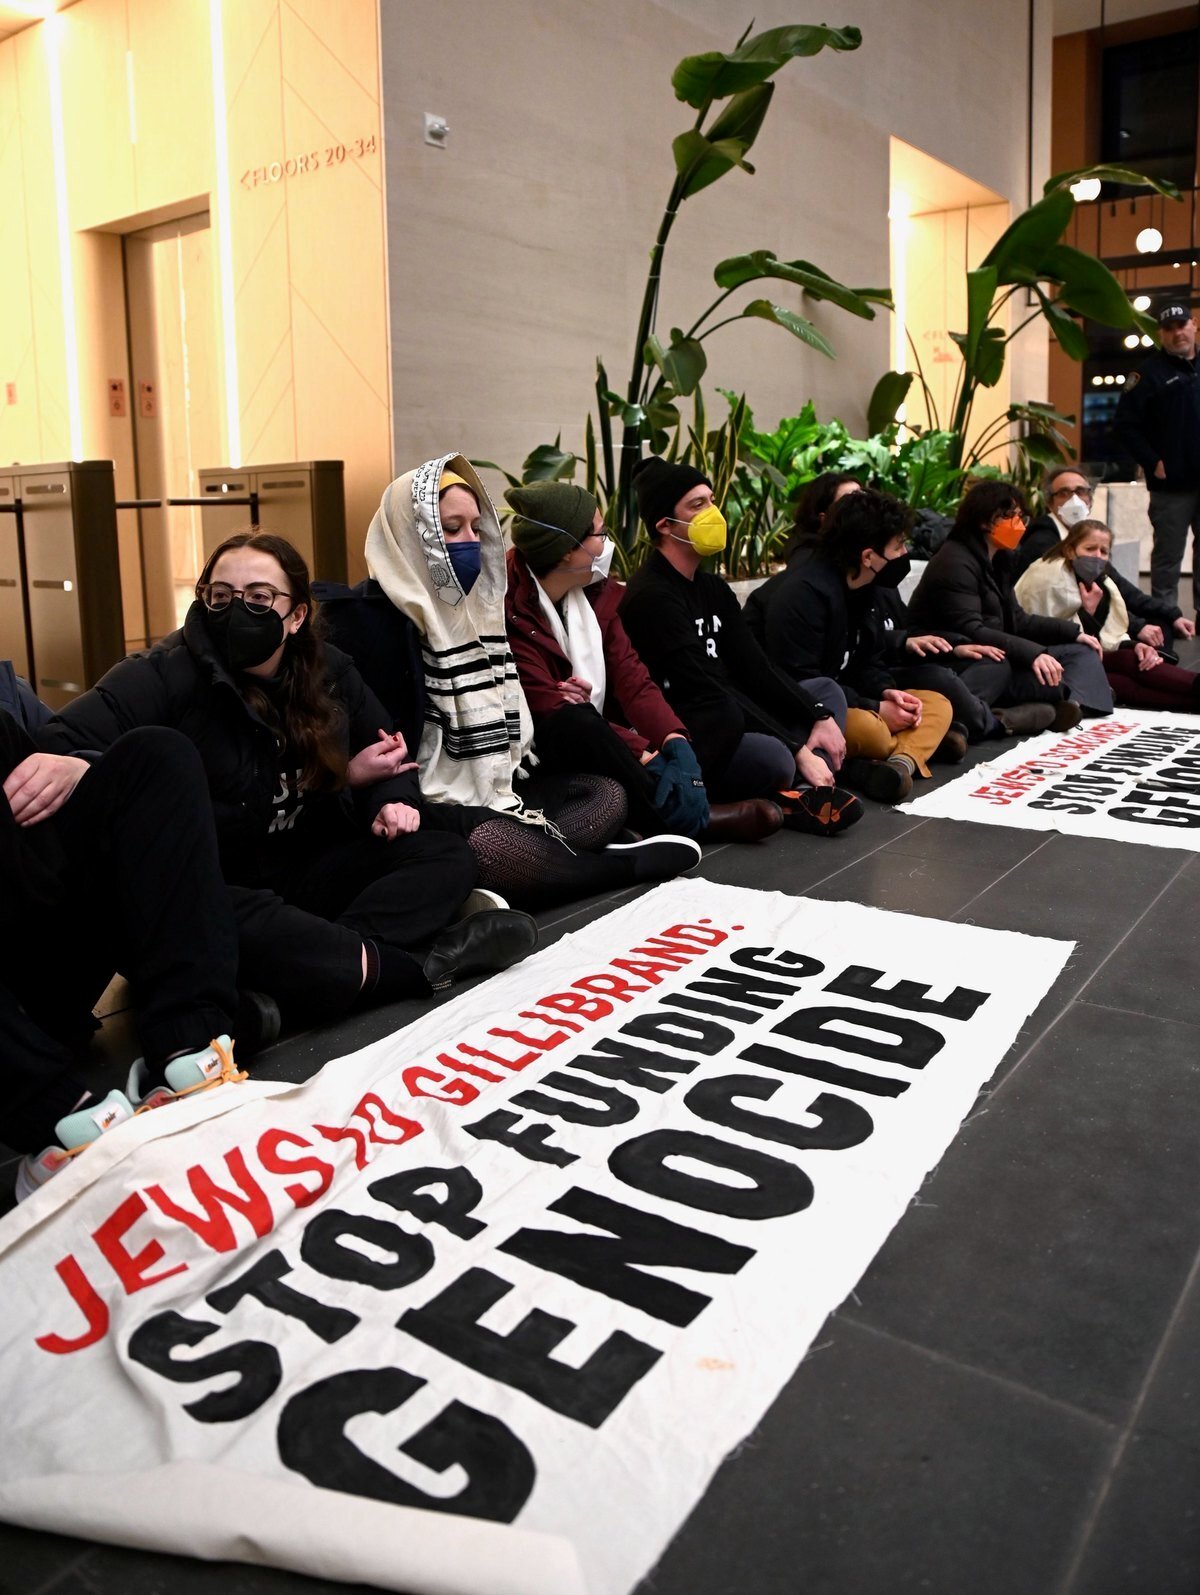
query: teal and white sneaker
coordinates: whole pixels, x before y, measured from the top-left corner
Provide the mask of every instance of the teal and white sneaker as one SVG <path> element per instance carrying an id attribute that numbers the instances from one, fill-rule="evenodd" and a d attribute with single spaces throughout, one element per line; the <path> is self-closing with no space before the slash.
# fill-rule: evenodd
<path id="1" fill-rule="evenodd" d="M 60 1171 L 78 1152 L 115 1126 L 132 1118 L 137 1109 L 125 1093 L 114 1089 L 101 1101 L 91 1103 L 59 1120 L 54 1128 L 60 1144 L 48 1147 L 36 1157 L 31 1154 L 23 1158 L 18 1167 L 15 1192 L 17 1202 L 21 1202 Z"/>
<path id="2" fill-rule="evenodd" d="M 229 1036 L 223 1035 L 214 1039 L 206 1048 L 173 1059 L 165 1068 L 166 1085 L 157 1087 L 147 1093 L 145 1087 L 147 1069 L 143 1059 L 136 1060 L 131 1069 L 126 1089 L 127 1096 L 141 1108 L 155 1108 L 202 1088 L 228 1081 L 237 1081 L 247 1077 L 238 1071 L 233 1059 L 233 1042 Z"/>

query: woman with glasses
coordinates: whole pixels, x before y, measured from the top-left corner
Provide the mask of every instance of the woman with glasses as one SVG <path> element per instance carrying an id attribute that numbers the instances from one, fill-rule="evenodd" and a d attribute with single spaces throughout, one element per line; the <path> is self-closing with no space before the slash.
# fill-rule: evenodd
<path id="1" fill-rule="evenodd" d="M 200 753 L 215 817 L 222 868 L 239 928 L 239 986 L 269 995 L 290 1022 L 320 1023 L 359 1005 L 422 996 L 474 971 L 504 967 L 533 949 L 537 931 L 526 915 L 497 911 L 477 914 L 450 927 L 475 884 L 475 860 L 460 838 L 421 829 L 414 762 L 349 658 L 324 643 L 303 558 L 286 540 L 257 530 L 230 537 L 209 556 L 182 628 L 148 651 L 123 660 L 50 722 L 38 739 L 47 752 L 102 751 L 136 726 L 168 726 L 185 733 Z"/>
<path id="2" fill-rule="evenodd" d="M 1029 519 L 1020 491 L 1007 482 L 986 479 L 971 486 L 960 503 L 953 528 L 943 546 L 933 555 L 909 604 L 909 619 L 914 630 L 953 632 L 1001 651 L 1012 670 L 1010 677 L 991 705 L 1005 731 L 1016 735 L 1044 729 L 1066 730 L 1078 723 L 1082 714 L 1108 715 L 1114 702 L 1103 668 L 1099 644 L 1071 621 L 1026 613 L 1014 595 L 1010 556 L 1024 535 Z"/>
<path id="3" fill-rule="evenodd" d="M 510 489 L 505 496 L 515 513 L 510 526 L 506 612 L 508 636 L 534 724 L 536 753 L 542 764 L 559 771 L 585 770 L 617 779 L 626 793 L 630 825 L 644 836 L 671 830 L 708 839 L 759 840 L 779 829 L 784 819 L 779 807 L 762 797 L 711 807 L 698 761 L 682 721 L 666 701 L 630 643 L 618 615 L 623 589 L 608 578 L 613 552 L 595 497 L 574 483 L 543 480 Z"/>

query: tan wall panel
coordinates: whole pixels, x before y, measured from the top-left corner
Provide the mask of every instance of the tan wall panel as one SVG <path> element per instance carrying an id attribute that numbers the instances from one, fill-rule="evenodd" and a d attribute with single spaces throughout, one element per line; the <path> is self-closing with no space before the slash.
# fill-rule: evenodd
<path id="1" fill-rule="evenodd" d="M 130 135 L 127 53 L 129 46 L 126 0 L 85 0 L 61 19 L 63 113 L 71 223 L 74 228 L 91 228 L 138 211 L 134 150 Z"/>
<path id="2" fill-rule="evenodd" d="M 135 152 L 137 212 L 142 212 L 209 190 L 213 163 L 211 50 L 208 0 L 127 0 L 133 67 L 137 142 Z M 235 10 L 242 0 L 224 7 L 225 12 Z"/>
<path id="3" fill-rule="evenodd" d="M 15 40 L 0 43 L 0 304 L 4 307 L 0 319 L 0 462 L 31 461 L 41 457 L 41 436 L 31 279 L 28 259 L 22 125 Z M 8 403 L 5 385 L 15 383 L 16 403 Z"/>
<path id="4" fill-rule="evenodd" d="M 52 461 L 69 458 L 71 447 L 67 386 L 67 372 L 50 115 L 50 103 L 45 47 L 41 28 L 29 28 L 14 36 L 19 91 L 27 250 L 34 338 L 36 349 L 39 458 Z"/>

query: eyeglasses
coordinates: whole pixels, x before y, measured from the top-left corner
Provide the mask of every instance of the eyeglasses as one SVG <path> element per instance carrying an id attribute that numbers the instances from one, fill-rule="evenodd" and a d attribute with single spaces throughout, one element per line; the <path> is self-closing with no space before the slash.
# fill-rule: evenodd
<path id="1" fill-rule="evenodd" d="M 210 611 L 218 612 L 228 608 L 235 597 L 240 597 L 248 611 L 253 614 L 263 614 L 272 609 L 277 599 L 282 598 L 292 599 L 294 595 L 279 590 L 266 583 L 253 583 L 245 589 L 237 589 L 226 583 L 209 583 L 197 585 L 196 595 Z"/>
<path id="2" fill-rule="evenodd" d="M 1086 486 L 1065 486 L 1053 488 L 1050 494 L 1051 501 L 1076 495 L 1089 504 L 1093 501 L 1093 489 Z"/>
<path id="3" fill-rule="evenodd" d="M 1026 513 L 1015 508 L 999 511 L 994 515 L 989 525 L 993 526 L 1015 519 L 1019 520 L 1023 526 L 1029 526 L 1030 516 Z"/>

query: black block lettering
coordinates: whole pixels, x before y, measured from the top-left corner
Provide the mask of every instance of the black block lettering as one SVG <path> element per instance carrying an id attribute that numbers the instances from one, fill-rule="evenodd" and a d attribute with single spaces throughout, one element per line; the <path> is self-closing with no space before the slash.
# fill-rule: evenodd
<path id="1" fill-rule="evenodd" d="M 691 1073 L 699 1064 L 699 1058 L 682 1058 L 639 1047 L 615 1038 L 604 1038 L 593 1043 L 593 1053 L 573 1057 L 567 1061 L 567 1067 L 583 1070 L 607 1079 L 619 1080 L 632 1086 L 660 1093 L 668 1091 L 678 1082 L 662 1075 Z"/>
<path id="2" fill-rule="evenodd" d="M 490 1140 L 514 1149 L 529 1160 L 565 1166 L 577 1160 L 577 1155 L 551 1143 L 552 1126 L 539 1122 L 528 1123 L 518 1130 L 513 1128 L 521 1123 L 521 1115 L 498 1109 L 482 1119 L 463 1126 L 467 1133 L 480 1140 Z"/>
<path id="3" fill-rule="evenodd" d="M 198 1383 L 220 1375 L 237 1374 L 239 1379 L 232 1387 L 211 1393 L 182 1408 L 198 1421 L 208 1423 L 236 1421 L 250 1416 L 270 1398 L 282 1380 L 282 1364 L 274 1346 L 250 1339 L 188 1361 L 176 1361 L 171 1354 L 176 1347 L 197 1345 L 219 1329 L 216 1323 L 191 1321 L 170 1309 L 148 1318 L 130 1335 L 128 1354 L 134 1362 L 177 1383 Z"/>
<path id="4" fill-rule="evenodd" d="M 501 1420 L 454 1401 L 397 1449 L 439 1474 L 457 1465 L 469 1476 L 463 1490 L 451 1497 L 428 1495 L 362 1453 L 344 1432 L 350 1419 L 362 1412 L 392 1413 L 427 1382 L 398 1368 L 344 1371 L 319 1381 L 288 1400 L 280 1417 L 277 1440 L 281 1462 L 318 1486 L 392 1504 L 510 1523 L 527 1501 L 535 1480 L 535 1466 L 528 1450 Z"/>
<path id="5" fill-rule="evenodd" d="M 785 949 L 777 951 L 769 948 L 746 948 L 730 953 L 730 961 L 738 966 L 793 981 L 798 981 L 822 972 L 825 966 L 821 961 L 807 955 Z"/>
<path id="6" fill-rule="evenodd" d="M 291 1272 L 291 1266 L 280 1251 L 272 1250 L 260 1258 L 238 1277 L 206 1297 L 207 1303 L 221 1313 L 229 1313 L 245 1297 L 250 1296 L 276 1311 L 299 1320 L 326 1343 L 333 1343 L 351 1331 L 360 1320 L 353 1312 L 330 1305 L 308 1295 L 283 1282 L 283 1277 Z"/>
<path id="7" fill-rule="evenodd" d="M 315 1216 L 305 1227 L 301 1243 L 301 1259 L 308 1266 L 330 1278 L 367 1285 L 377 1290 L 392 1290 L 408 1285 L 428 1272 L 435 1260 L 434 1248 L 425 1236 L 407 1233 L 397 1225 L 386 1220 L 329 1209 Z M 385 1261 L 343 1243 L 343 1237 L 355 1238 L 391 1256 Z"/>
<path id="8" fill-rule="evenodd" d="M 405 1171 L 376 1180 L 368 1186 L 368 1193 L 377 1200 L 397 1210 L 410 1212 L 423 1223 L 440 1225 L 461 1239 L 471 1239 L 486 1227 L 482 1221 L 468 1216 L 482 1199 L 482 1188 L 478 1180 L 465 1167 L 454 1166 L 444 1169 L 429 1167 Z M 439 1200 L 428 1191 L 438 1185 L 446 1190 L 445 1200 Z"/>
<path id="9" fill-rule="evenodd" d="M 519 1389 L 551 1410 L 590 1427 L 598 1428 L 660 1357 L 662 1352 L 620 1331 L 614 1332 L 577 1368 L 551 1357 L 554 1350 L 576 1326 L 572 1322 L 534 1308 L 508 1336 L 484 1328 L 478 1320 L 513 1288 L 510 1283 L 482 1268 L 471 1268 L 424 1307 L 407 1310 L 396 1325 L 416 1339 L 482 1373 Z"/>
<path id="10" fill-rule="evenodd" d="M 733 1041 L 733 1033 L 729 1028 L 714 1021 L 661 1012 L 638 1015 L 620 1027 L 620 1033 L 704 1056 L 715 1056 Z"/>
<path id="11" fill-rule="evenodd" d="M 641 1272 L 643 1266 L 666 1265 L 725 1275 L 737 1273 L 754 1254 L 753 1250 L 575 1187 L 549 1206 L 550 1211 L 611 1233 L 601 1236 L 522 1228 L 498 1249 L 678 1327 L 689 1325 L 712 1298 L 674 1282 Z"/>
<path id="12" fill-rule="evenodd" d="M 945 1037 L 937 1030 L 916 1020 L 836 1006 L 821 1006 L 801 1009 L 772 1026 L 772 1032 L 809 1045 L 817 1045 L 915 1069 L 923 1068 L 945 1045 Z M 844 1030 L 840 1026 L 853 1026 L 853 1031 Z"/>
<path id="13" fill-rule="evenodd" d="M 516 1094 L 510 1099 L 515 1105 L 572 1123 L 600 1127 L 624 1123 L 636 1116 L 638 1109 L 637 1101 L 613 1086 L 606 1086 L 597 1081 L 577 1078 L 559 1071 L 546 1074 L 539 1085 L 571 1093 L 576 1097 L 589 1097 L 602 1106 L 594 1106 L 549 1095 L 545 1089 L 529 1089 Z"/>
<path id="14" fill-rule="evenodd" d="M 812 1202 L 813 1184 L 800 1169 L 773 1156 L 695 1132 L 661 1128 L 621 1144 L 609 1157 L 609 1167 L 617 1178 L 643 1192 L 703 1210 L 746 1219 L 766 1219 L 803 1210 Z M 738 1174 L 753 1182 L 749 1187 L 710 1180 L 668 1166 L 668 1158 L 687 1158 Z"/>
<path id="15" fill-rule="evenodd" d="M 820 1060 L 801 1057 L 770 1044 L 754 1043 L 744 1048 L 738 1055 L 739 1059 L 773 1070 L 796 1074 L 831 1085 L 879 1096 L 896 1097 L 908 1089 L 910 1082 L 872 1075 L 860 1070 Z"/>
<path id="16" fill-rule="evenodd" d="M 800 1149 L 845 1149 L 862 1143 L 873 1132 L 873 1119 L 864 1107 L 834 1093 L 820 1093 L 805 1111 L 818 1119 L 813 1127 L 735 1106 L 735 1099 L 747 1097 L 763 1101 L 769 1100 L 783 1082 L 758 1076 L 734 1075 L 703 1081 L 692 1087 L 684 1099 L 686 1106 L 703 1120 L 762 1139 L 781 1143 Z"/>
<path id="17" fill-rule="evenodd" d="M 898 981 L 888 988 L 878 984 L 884 977 L 883 972 L 863 966 L 850 966 L 826 985 L 828 991 L 860 1000 L 881 1003 L 914 1012 L 932 1014 L 960 1020 L 968 1020 L 988 998 L 989 993 L 957 986 L 949 997 L 941 1001 L 931 1001 L 928 997 L 929 985 L 906 980 Z"/>

